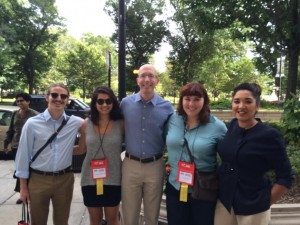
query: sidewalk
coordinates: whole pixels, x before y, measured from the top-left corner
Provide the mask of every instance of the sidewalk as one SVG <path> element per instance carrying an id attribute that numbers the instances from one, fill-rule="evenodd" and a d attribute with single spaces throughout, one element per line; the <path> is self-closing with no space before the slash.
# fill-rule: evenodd
<path id="1" fill-rule="evenodd" d="M 19 193 L 14 192 L 15 183 L 16 181 L 13 177 L 14 167 L 13 160 L 4 161 L 0 159 L 0 224 L 11 225 L 16 225 L 21 218 L 21 213 L 22 205 L 17 205 L 16 202 L 19 197 Z M 80 178 L 81 174 L 76 173 L 75 176 L 75 180 L 73 196 L 69 221 L 69 224 L 76 225 L 89 225 L 89 218 L 87 210 L 83 203 L 80 184 Z M 48 220 L 48 224 L 51 225 L 53 224 L 52 219 L 52 208 L 50 205 L 50 211 Z"/>
<path id="2" fill-rule="evenodd" d="M 14 193 L 15 181 L 13 178 L 14 167 L 13 160 L 3 161 L 5 160 L 0 160 L 0 224 L 11 225 L 15 225 L 21 218 L 21 205 L 16 205 L 16 201 L 19 197 L 19 193 Z M 272 208 L 271 222 L 269 225 L 300 225 L 300 204 L 275 204 Z M 89 225 L 89 218 L 87 210 L 83 203 L 80 184 L 80 173 L 75 173 L 75 180 L 73 196 L 69 221 L 69 224 L 76 225 Z M 162 201 L 161 213 L 160 218 L 160 225 L 166 224 L 166 212 L 165 203 L 166 202 Z M 52 208 L 50 205 L 50 211 L 48 220 L 48 224 L 51 225 L 53 224 L 52 219 Z"/>

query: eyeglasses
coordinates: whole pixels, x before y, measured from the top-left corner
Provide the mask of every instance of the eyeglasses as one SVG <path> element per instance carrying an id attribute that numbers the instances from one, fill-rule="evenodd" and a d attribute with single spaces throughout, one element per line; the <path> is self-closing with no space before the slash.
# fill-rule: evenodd
<path id="1" fill-rule="evenodd" d="M 16 100 L 16 103 L 20 103 L 24 102 L 24 100 Z"/>
<path id="2" fill-rule="evenodd" d="M 52 93 L 48 94 L 52 96 L 51 97 L 55 99 L 58 98 L 59 95 L 61 99 L 64 100 L 68 98 L 68 95 L 66 94 Z"/>
<path id="3" fill-rule="evenodd" d="M 152 74 L 142 74 L 138 76 L 139 78 L 144 79 L 147 77 L 150 79 L 152 79 L 156 78 L 156 76 Z"/>
<path id="4" fill-rule="evenodd" d="M 109 98 L 107 99 L 98 99 L 96 100 L 97 104 L 102 105 L 103 105 L 105 101 L 106 105 L 108 105 L 112 104 L 112 100 Z"/>

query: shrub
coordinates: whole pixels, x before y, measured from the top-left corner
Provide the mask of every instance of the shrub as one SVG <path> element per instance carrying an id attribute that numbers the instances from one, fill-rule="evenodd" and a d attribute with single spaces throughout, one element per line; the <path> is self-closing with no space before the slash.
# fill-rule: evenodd
<path id="1" fill-rule="evenodd" d="M 300 147 L 300 102 L 297 96 L 292 96 L 294 97 L 290 99 L 285 101 L 283 108 L 284 109 L 282 117 L 282 124 L 284 135 L 285 138 L 289 146 L 296 146 Z"/>
<path id="2" fill-rule="evenodd" d="M 211 109 L 216 109 L 231 110 L 231 99 L 227 99 L 223 98 L 224 99 L 220 99 L 216 101 L 211 101 L 210 108 Z"/>

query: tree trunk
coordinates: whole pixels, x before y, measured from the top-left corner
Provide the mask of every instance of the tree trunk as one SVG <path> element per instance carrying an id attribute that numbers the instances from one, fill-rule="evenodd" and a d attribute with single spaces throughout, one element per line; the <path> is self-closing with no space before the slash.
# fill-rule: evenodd
<path id="1" fill-rule="evenodd" d="M 289 52 L 288 57 L 289 64 L 288 71 L 288 80 L 286 94 L 286 99 L 290 99 L 292 96 L 292 94 L 296 94 L 297 86 L 297 80 L 298 64 L 299 52 L 294 51 L 296 50 L 291 49 Z"/>
<path id="2" fill-rule="evenodd" d="M 298 1 L 300 0 L 293 0 L 290 4 L 292 8 L 291 12 L 291 21 L 294 29 L 292 29 L 291 34 L 290 42 L 288 45 L 288 57 L 289 63 L 288 76 L 288 80 L 286 94 L 286 99 L 290 99 L 292 96 L 292 94 L 296 94 L 297 87 L 298 65 L 298 61 L 300 49 L 300 37 L 298 29 L 295 28 L 299 27 L 299 26 L 298 17 L 299 19 L 298 10 Z"/>

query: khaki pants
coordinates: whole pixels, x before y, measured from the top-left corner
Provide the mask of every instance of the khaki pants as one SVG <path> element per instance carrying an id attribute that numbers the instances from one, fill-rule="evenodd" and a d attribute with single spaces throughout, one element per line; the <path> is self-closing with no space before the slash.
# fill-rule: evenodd
<path id="1" fill-rule="evenodd" d="M 123 162 L 122 167 L 122 203 L 123 221 L 125 225 L 139 225 L 139 218 L 141 207 L 142 200 L 143 200 L 144 212 L 144 219 L 146 225 L 157 225 L 160 209 L 161 200 L 163 189 L 163 184 L 165 172 L 165 166 L 164 162 L 162 158 L 156 161 L 148 163 L 141 163 L 137 161 L 130 159 L 126 157 Z"/>
<path id="2" fill-rule="evenodd" d="M 31 175 L 29 185 L 30 203 L 31 225 L 47 225 L 49 210 L 50 200 L 52 201 L 53 209 L 53 221 L 54 225 L 68 225 L 69 214 L 70 210 L 71 202 L 73 194 L 74 178 L 73 173 L 67 173 L 63 175 L 59 176 L 45 176 L 37 174 L 32 172 Z"/>
<path id="3" fill-rule="evenodd" d="M 222 203 L 218 200 L 215 213 L 215 220 L 214 225 L 268 225 L 270 221 L 270 209 L 266 211 L 259 213 L 251 215 L 243 216 L 245 215 L 235 215 L 233 209 L 231 209 L 231 213 L 229 213 Z"/>

